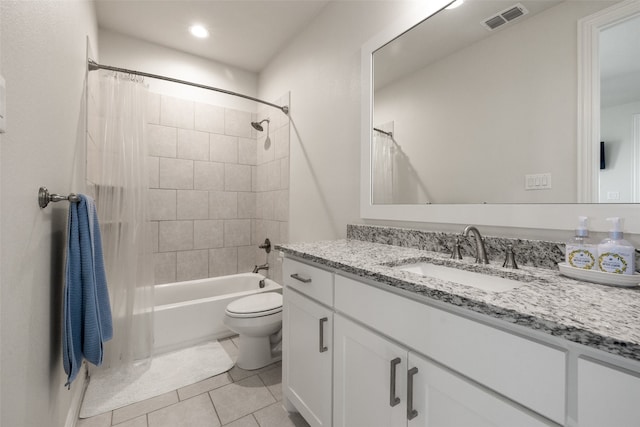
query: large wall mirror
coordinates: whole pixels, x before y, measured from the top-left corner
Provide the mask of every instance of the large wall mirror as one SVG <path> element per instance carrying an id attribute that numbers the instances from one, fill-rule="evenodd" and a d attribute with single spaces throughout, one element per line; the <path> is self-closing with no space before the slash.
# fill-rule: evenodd
<path id="1" fill-rule="evenodd" d="M 459 212 L 474 212 L 473 218 L 485 218 L 494 225 L 564 228 L 562 219 L 550 226 L 546 220 L 515 220 L 505 225 L 502 213 L 556 217 L 556 210 L 567 214 L 567 222 L 583 203 L 604 205 L 590 210 L 620 212 L 627 204 L 640 202 L 640 23 L 640 2 L 565 0 L 467 0 L 457 8 L 445 8 L 447 0 L 425 7 L 422 20 L 408 18 L 363 45 L 363 160 L 362 213 L 364 218 L 475 222 Z M 592 27 L 592 34 L 580 35 L 579 27 L 594 16 L 602 16 L 612 9 L 619 10 L 615 17 L 600 18 Z M 586 60 L 578 54 L 586 38 L 596 35 Z M 584 85 L 591 90 L 587 98 L 582 92 Z M 619 209 L 606 208 L 615 203 Z"/>

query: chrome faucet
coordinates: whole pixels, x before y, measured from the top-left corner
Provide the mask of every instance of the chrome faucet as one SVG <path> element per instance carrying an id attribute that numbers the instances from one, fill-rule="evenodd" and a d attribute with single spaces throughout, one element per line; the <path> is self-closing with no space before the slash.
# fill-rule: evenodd
<path id="1" fill-rule="evenodd" d="M 489 264 L 485 248 L 483 239 L 479 231 L 475 226 L 469 225 L 464 230 L 462 234 L 463 236 L 467 237 L 470 231 L 473 234 L 476 242 L 476 256 L 475 263 Z"/>
<path id="2" fill-rule="evenodd" d="M 254 273 L 258 273 L 261 270 L 269 271 L 269 265 L 270 264 L 266 263 L 262 265 L 255 265 L 255 266 L 252 272 Z"/>

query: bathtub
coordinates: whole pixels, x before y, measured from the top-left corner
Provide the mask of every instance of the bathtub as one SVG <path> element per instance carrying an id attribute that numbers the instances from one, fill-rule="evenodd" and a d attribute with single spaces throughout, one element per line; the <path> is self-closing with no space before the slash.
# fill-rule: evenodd
<path id="1" fill-rule="evenodd" d="M 154 352 L 161 353 L 190 346 L 203 341 L 224 338 L 234 334 L 223 323 L 226 306 L 233 300 L 249 295 L 264 292 L 274 291 L 282 293 L 282 286 L 260 274 L 250 273 L 243 273 L 234 275 L 165 284 L 155 286 L 154 329 Z M 265 288 L 259 288 L 259 281 L 265 279 Z"/>

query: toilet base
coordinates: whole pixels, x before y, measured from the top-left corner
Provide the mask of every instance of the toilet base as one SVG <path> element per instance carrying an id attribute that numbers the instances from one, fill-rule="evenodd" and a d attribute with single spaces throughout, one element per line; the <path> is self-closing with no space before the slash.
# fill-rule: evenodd
<path id="1" fill-rule="evenodd" d="M 238 342 L 239 348 L 239 354 L 235 365 L 244 370 L 253 370 L 258 369 L 281 360 L 282 356 L 281 351 L 274 351 L 272 348 L 273 346 L 270 341 L 270 336 L 262 337 L 253 337 L 240 334 Z"/>

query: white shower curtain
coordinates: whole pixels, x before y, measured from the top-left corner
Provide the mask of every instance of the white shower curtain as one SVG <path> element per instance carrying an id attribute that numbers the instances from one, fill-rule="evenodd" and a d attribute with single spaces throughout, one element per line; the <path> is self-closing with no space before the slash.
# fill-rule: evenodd
<path id="1" fill-rule="evenodd" d="M 95 193 L 102 234 L 105 263 L 113 316 L 114 332 L 112 340 L 105 344 L 104 368 L 119 369 L 131 367 L 134 361 L 151 357 L 153 345 L 153 273 L 151 261 L 151 242 L 147 219 L 147 158 L 145 136 L 147 89 L 140 78 L 99 70 L 99 90 L 97 94 L 98 115 L 101 121 L 99 135 L 95 136 L 93 141 L 99 153 L 97 163 L 88 162 L 88 167 L 100 168 L 89 175 L 95 177 Z"/>
<path id="2" fill-rule="evenodd" d="M 372 200 L 373 204 L 388 204 L 393 203 L 393 164 L 394 142 L 390 136 L 374 130 L 372 149 L 373 154 L 372 173 Z"/>

